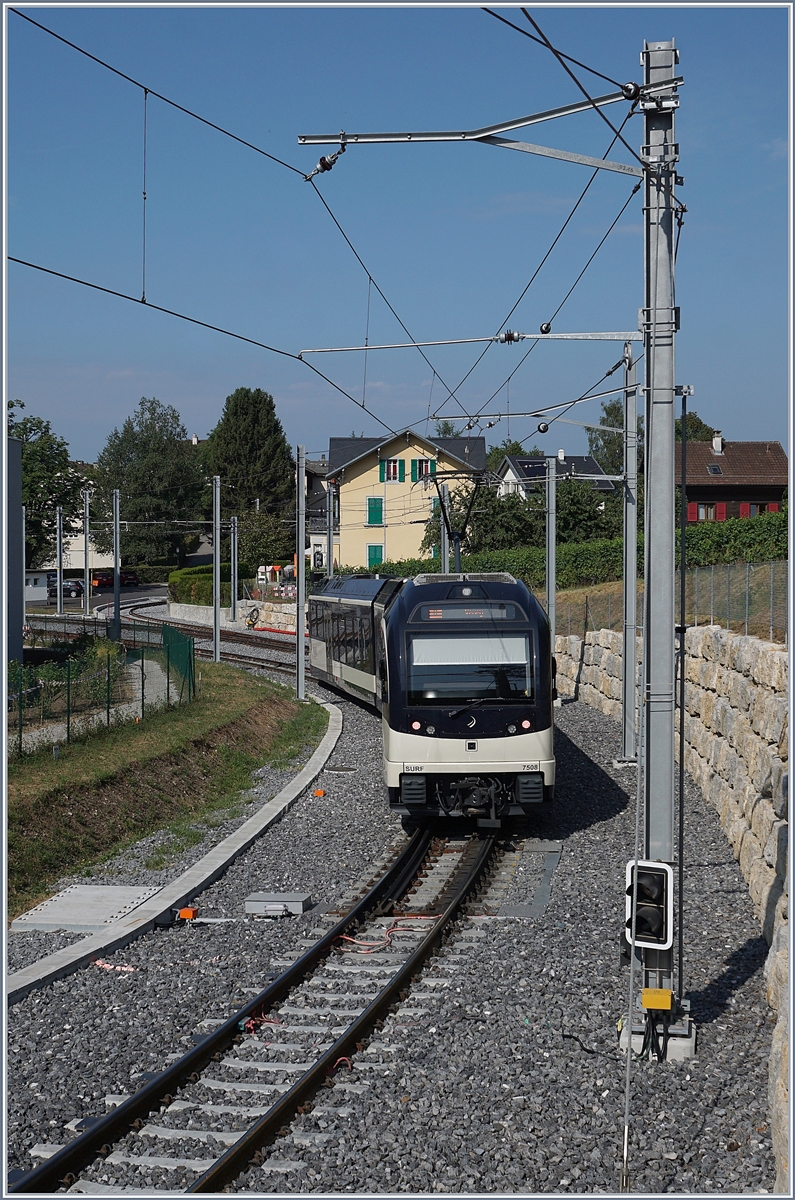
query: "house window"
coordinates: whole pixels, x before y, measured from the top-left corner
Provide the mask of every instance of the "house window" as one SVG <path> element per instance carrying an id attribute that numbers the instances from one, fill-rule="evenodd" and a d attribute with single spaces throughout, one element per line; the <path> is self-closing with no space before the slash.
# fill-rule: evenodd
<path id="1" fill-rule="evenodd" d="M 412 482 L 416 482 L 436 472 L 436 462 L 427 458 L 411 459 L 411 476 Z"/>
<path id="2" fill-rule="evenodd" d="M 374 526 L 379 526 L 383 525 L 383 498 L 379 497 L 367 497 L 367 525 Z"/>
<path id="3" fill-rule="evenodd" d="M 403 482 L 405 479 L 405 461 L 402 459 L 387 459 L 381 461 L 379 465 L 379 474 L 380 482 Z"/>
<path id="4" fill-rule="evenodd" d="M 698 521 L 703 522 L 722 521 L 726 520 L 726 506 L 725 501 L 713 504 L 703 503 L 698 503 Z"/>
<path id="5" fill-rule="evenodd" d="M 374 570 L 383 560 L 383 544 L 367 544 L 367 560 L 368 570 Z"/>

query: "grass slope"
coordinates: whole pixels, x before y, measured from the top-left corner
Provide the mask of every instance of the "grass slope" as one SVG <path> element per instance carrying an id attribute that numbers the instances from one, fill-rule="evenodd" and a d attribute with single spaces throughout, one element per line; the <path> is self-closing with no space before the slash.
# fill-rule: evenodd
<path id="1" fill-rule="evenodd" d="M 8 915 L 15 916 L 50 894 L 59 875 L 77 873 L 157 829 L 169 828 L 171 837 L 148 864 L 163 867 L 180 849 L 203 838 L 203 826 L 217 824 L 235 814 L 239 793 L 251 786 L 251 771 L 267 762 L 283 767 L 306 745 L 316 745 L 325 731 L 328 714 L 316 704 L 298 705 L 286 688 L 222 664 L 202 664 L 201 694 L 193 704 L 153 715 L 139 724 L 119 726 L 63 748 L 57 761 L 48 750 L 9 763 L 8 838 Z"/>

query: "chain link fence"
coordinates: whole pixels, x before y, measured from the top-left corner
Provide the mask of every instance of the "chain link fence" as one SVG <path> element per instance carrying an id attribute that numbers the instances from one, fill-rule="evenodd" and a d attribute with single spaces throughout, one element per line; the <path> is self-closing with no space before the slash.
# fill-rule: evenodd
<path id="1" fill-rule="evenodd" d="M 726 629 L 783 644 L 788 644 L 787 604 L 788 598 L 788 561 L 779 560 L 765 563 L 738 563 L 692 568 L 686 572 L 685 624 L 689 625 L 719 625 Z M 573 599 L 559 593 L 556 608 L 557 634 L 582 636 L 584 632 L 606 628 L 620 631 L 623 626 L 623 596 L 618 586 L 613 590 L 601 590 L 593 594 L 583 593 Z M 638 635 L 642 634 L 644 589 L 642 581 L 638 585 L 637 617 Z M 680 601 L 680 571 L 675 574 L 675 596 L 677 620 L 681 624 Z M 543 605 L 546 599 L 539 593 L 538 597 Z"/>
<path id="2" fill-rule="evenodd" d="M 8 683 L 8 742 L 10 752 L 22 754 L 43 746 L 71 741 L 103 726 L 144 719 L 147 713 L 192 701 L 196 695 L 196 684 L 194 640 L 172 626 L 123 619 L 120 642 L 109 640 L 110 620 L 98 618 L 29 616 L 25 638 L 30 649 L 57 649 L 70 655 L 62 662 L 43 659 L 34 665 L 10 664 Z"/>

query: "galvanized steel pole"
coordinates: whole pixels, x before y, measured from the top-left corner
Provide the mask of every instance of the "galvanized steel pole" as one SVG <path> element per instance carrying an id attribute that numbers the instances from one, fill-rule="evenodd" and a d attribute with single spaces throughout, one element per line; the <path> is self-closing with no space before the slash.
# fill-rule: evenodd
<path id="1" fill-rule="evenodd" d="M 111 636 L 112 640 L 119 641 L 121 623 L 120 612 L 120 489 L 113 489 L 113 615 Z"/>
<path id="2" fill-rule="evenodd" d="M 84 507 L 83 518 L 84 562 L 84 612 L 86 616 L 90 616 L 91 607 L 90 602 L 91 595 L 90 578 L 89 551 L 89 488 L 84 488 L 83 493 Z"/>
<path id="3" fill-rule="evenodd" d="M 213 659 L 216 663 L 220 662 L 220 561 L 221 539 L 220 502 L 220 476 L 215 475 L 213 479 L 212 486 L 213 512 L 212 524 L 213 548 Z"/>
<path id="4" fill-rule="evenodd" d="M 636 732 L 637 666 L 636 645 L 637 623 L 637 546 L 638 524 L 637 493 L 637 373 L 630 342 L 624 345 L 624 478 L 623 531 L 623 639 L 622 686 L 622 759 L 628 761 L 636 760 Z"/>
<path id="5" fill-rule="evenodd" d="M 238 517 L 234 515 L 231 519 L 230 548 L 231 568 L 231 593 L 230 620 L 234 623 L 237 618 L 238 576 Z"/>
<path id="6" fill-rule="evenodd" d="M 56 586 L 57 590 L 56 605 L 56 613 L 60 616 L 63 612 L 63 566 L 62 564 L 63 552 L 62 519 L 62 506 L 57 506 L 56 511 Z"/>
<path id="7" fill-rule="evenodd" d="M 557 456 L 546 459 L 546 605 L 550 628 L 551 645 L 553 655 L 555 650 L 556 622 L 556 502 Z"/>
<path id="8" fill-rule="evenodd" d="M 296 682 L 296 696 L 299 701 L 305 700 L 305 639 L 304 634 L 306 599 L 306 569 L 305 546 L 306 503 L 306 469 L 305 446 L 300 444 L 297 448 L 296 495 Z"/>
<path id="9" fill-rule="evenodd" d="M 672 863 L 674 851 L 674 582 L 675 570 L 674 413 L 676 312 L 674 308 L 674 192 L 678 151 L 674 138 L 674 111 L 678 104 L 675 85 L 640 101 L 644 117 L 643 159 L 648 163 L 644 187 L 645 261 L 645 305 L 642 315 L 646 361 L 646 520 L 644 612 L 644 711 L 645 747 L 643 779 L 645 809 L 645 858 Z M 643 43 L 644 84 L 651 85 L 671 78 L 678 56 L 673 41 Z M 653 987 L 672 988 L 672 950 L 646 951 L 644 956 L 647 979 L 653 979 Z"/>
<path id="10" fill-rule="evenodd" d="M 334 480 L 328 478 L 326 486 L 326 575 L 331 578 L 334 574 Z"/>
<path id="11" fill-rule="evenodd" d="M 449 486 L 445 483 L 440 485 L 440 546 L 441 572 L 448 575 L 450 571 L 450 548 L 447 521 L 449 517 Z"/>

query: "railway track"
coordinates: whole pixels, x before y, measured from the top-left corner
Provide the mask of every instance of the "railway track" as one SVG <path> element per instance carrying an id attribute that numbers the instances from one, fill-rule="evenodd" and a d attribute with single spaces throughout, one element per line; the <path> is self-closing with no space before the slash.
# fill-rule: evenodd
<path id="1" fill-rule="evenodd" d="M 45 1193 L 61 1190 L 122 1192 L 149 1188 L 205 1193 L 218 1192 L 253 1168 L 268 1172 L 290 1169 L 279 1156 L 278 1143 L 290 1136 L 289 1122 L 298 1114 L 342 1111 L 316 1100 L 325 1082 L 345 1096 L 345 1088 L 362 1091 L 366 1085 L 333 1081 L 336 1070 L 388 1070 L 396 1048 L 365 1042 L 394 1006 L 405 1001 L 412 981 L 437 948 L 508 850 L 492 836 L 443 841 L 425 830 L 395 851 L 392 862 L 345 914 L 325 914 L 326 928 L 316 928 L 289 960 L 276 960 L 285 970 L 256 997 L 206 1035 L 199 1032 L 197 1044 L 106 1115 L 77 1123 L 79 1136 L 11 1186 L 10 1193 Z M 319 1131 L 313 1136 L 321 1147 L 326 1136 Z M 98 1185 L 96 1174 L 112 1183 Z"/>

